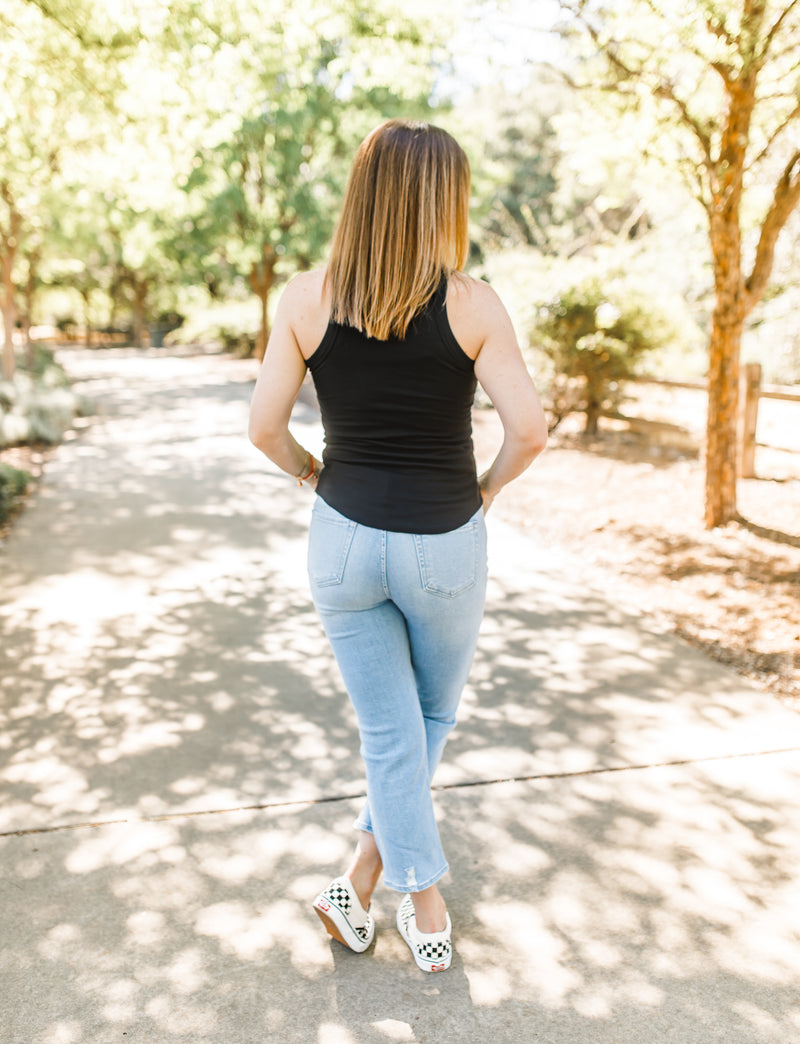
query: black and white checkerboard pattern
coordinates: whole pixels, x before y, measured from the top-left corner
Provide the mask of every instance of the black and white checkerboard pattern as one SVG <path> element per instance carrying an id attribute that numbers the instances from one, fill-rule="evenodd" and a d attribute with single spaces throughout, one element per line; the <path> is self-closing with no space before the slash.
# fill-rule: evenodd
<path id="1" fill-rule="evenodd" d="M 434 943 L 423 943 L 417 945 L 417 950 L 420 956 L 427 960 L 434 962 L 440 961 L 450 953 L 451 945 L 449 941 L 444 940 Z"/>
<path id="2" fill-rule="evenodd" d="M 427 942 L 423 941 L 412 944 L 421 959 L 434 963 L 442 961 L 451 951 L 451 943 L 449 938 Z M 411 938 L 408 934 L 408 925 L 411 918 L 414 914 L 413 902 L 409 896 L 404 899 L 399 912 L 406 937 Z"/>
<path id="3" fill-rule="evenodd" d="M 347 889 L 337 882 L 334 882 L 324 890 L 323 895 L 327 899 L 347 916 L 352 908 L 352 901 L 349 893 Z"/>

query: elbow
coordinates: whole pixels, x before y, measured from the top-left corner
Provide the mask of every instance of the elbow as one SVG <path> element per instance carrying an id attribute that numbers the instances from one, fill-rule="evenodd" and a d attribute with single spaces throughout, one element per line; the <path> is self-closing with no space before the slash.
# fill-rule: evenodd
<path id="1" fill-rule="evenodd" d="M 263 440 L 263 429 L 251 419 L 248 428 L 248 438 L 252 445 L 256 447 L 257 449 L 262 450 Z"/>
<path id="2" fill-rule="evenodd" d="M 546 439 L 534 439 L 525 443 L 522 449 L 524 460 L 524 468 L 526 469 L 537 459 L 544 449 L 546 444 Z"/>
<path id="3" fill-rule="evenodd" d="M 531 425 L 521 432 L 519 438 L 521 452 L 525 458 L 527 468 L 543 451 L 547 443 L 548 434 L 546 424 L 543 419 L 542 422 Z"/>
<path id="4" fill-rule="evenodd" d="M 269 426 L 259 421 L 255 418 L 251 417 L 248 429 L 248 437 L 250 442 L 259 450 L 266 455 L 270 456 L 270 451 L 275 445 L 277 438 L 277 433 Z"/>
<path id="5" fill-rule="evenodd" d="M 535 460 L 543 451 L 547 445 L 548 437 L 548 432 L 545 424 L 536 434 L 532 440 L 530 446 L 532 454 L 532 460 Z"/>

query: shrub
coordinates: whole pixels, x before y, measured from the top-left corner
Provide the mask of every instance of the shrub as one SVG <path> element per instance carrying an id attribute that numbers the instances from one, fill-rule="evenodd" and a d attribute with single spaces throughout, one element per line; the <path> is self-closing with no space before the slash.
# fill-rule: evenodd
<path id="1" fill-rule="evenodd" d="M 24 355 L 17 355 L 17 372 L 23 372 L 35 378 L 42 378 L 50 387 L 61 386 L 68 386 L 69 380 L 63 368 L 56 362 L 53 350 L 41 344 L 35 342 L 26 350 Z"/>
<path id="2" fill-rule="evenodd" d="M 19 368 L 12 381 L 0 382 L 0 446 L 32 442 L 58 443 L 71 425 L 77 413 L 82 412 L 79 398 L 69 387 L 68 379 L 64 371 L 54 360 L 51 352 L 38 348 L 35 356 L 33 368 L 27 372 Z"/>
<path id="3" fill-rule="evenodd" d="M 240 357 L 248 357 L 254 353 L 259 322 L 257 312 L 253 307 L 253 303 L 248 301 L 223 303 L 200 311 L 189 317 L 179 328 L 168 333 L 164 339 L 164 343 L 169 345 L 200 344 L 216 344 L 224 351 L 233 353 Z"/>
<path id="4" fill-rule="evenodd" d="M 593 278 L 573 286 L 539 307 L 532 336 L 552 363 L 554 371 L 550 389 L 550 408 L 554 418 L 553 428 L 572 411 L 582 412 L 586 414 L 585 433 L 596 434 L 599 415 L 617 410 L 622 397 L 620 384 L 635 374 L 637 365 L 644 354 L 668 342 L 675 335 L 667 319 L 632 287 L 623 285 L 605 285 L 599 279 Z"/>
<path id="5" fill-rule="evenodd" d="M 31 475 L 27 472 L 0 462 L 0 522 L 4 521 L 10 513 L 16 499 L 24 493 L 31 480 Z"/>

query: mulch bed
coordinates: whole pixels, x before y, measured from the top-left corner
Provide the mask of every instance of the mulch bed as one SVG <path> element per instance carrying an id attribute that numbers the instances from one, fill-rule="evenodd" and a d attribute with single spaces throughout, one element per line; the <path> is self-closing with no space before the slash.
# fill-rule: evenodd
<path id="1" fill-rule="evenodd" d="M 665 621 L 677 634 L 769 691 L 795 710 L 800 710 L 800 456 L 796 457 L 797 478 L 787 475 L 784 461 L 782 481 L 763 478 L 740 481 L 739 507 L 744 520 L 709 532 L 702 521 L 704 471 L 698 454 L 653 444 L 646 437 L 624 430 L 610 430 L 591 440 L 577 434 L 576 427 L 554 434 L 545 452 L 527 473 L 501 493 L 491 508 L 507 522 L 530 529 L 535 540 L 571 549 L 614 601 Z M 487 463 L 499 442 L 499 423 L 491 409 L 476 413 L 475 440 L 479 463 Z"/>

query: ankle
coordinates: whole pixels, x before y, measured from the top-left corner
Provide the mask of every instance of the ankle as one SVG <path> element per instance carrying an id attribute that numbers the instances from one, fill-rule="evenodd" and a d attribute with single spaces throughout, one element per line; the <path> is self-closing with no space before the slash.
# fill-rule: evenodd
<path id="1" fill-rule="evenodd" d="M 424 892 L 412 893 L 411 897 L 414 905 L 416 927 L 418 931 L 424 934 L 432 934 L 446 930 L 447 910 L 445 902 L 438 890 L 433 891 L 429 889 Z"/>
<path id="2" fill-rule="evenodd" d="M 371 900 L 372 894 L 377 884 L 380 874 L 380 870 L 376 873 L 366 873 L 362 871 L 350 869 L 346 874 L 355 891 L 363 909 L 366 911 L 369 907 Z"/>
<path id="3" fill-rule="evenodd" d="M 346 874 L 352 885 L 364 910 L 368 909 L 372 894 L 379 880 L 382 870 L 382 863 L 377 851 L 367 851 L 359 847 Z"/>

